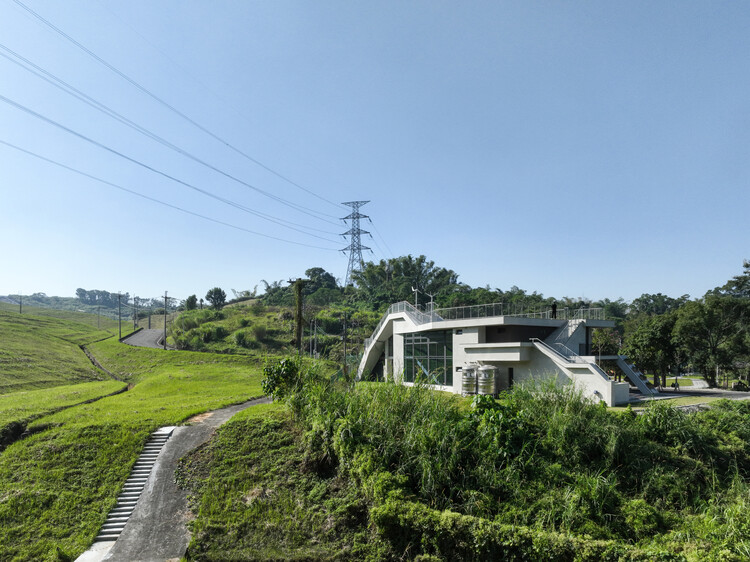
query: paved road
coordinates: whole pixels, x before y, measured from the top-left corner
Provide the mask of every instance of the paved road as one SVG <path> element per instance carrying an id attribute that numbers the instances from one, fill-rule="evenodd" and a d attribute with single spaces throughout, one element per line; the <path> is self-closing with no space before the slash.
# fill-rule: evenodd
<path id="1" fill-rule="evenodd" d="M 114 562 L 152 562 L 177 561 L 185 554 L 190 537 L 186 524 L 191 517 L 188 507 L 186 492 L 178 488 L 174 481 L 174 473 L 180 458 L 209 439 L 217 428 L 239 411 L 255 405 L 270 402 L 270 398 L 262 398 L 214 411 L 207 418 L 189 425 L 176 428 L 162 450 L 133 513 L 119 538 L 102 560 Z"/>
<path id="2" fill-rule="evenodd" d="M 163 344 L 160 343 L 162 340 L 164 333 L 163 329 L 143 329 L 123 339 L 123 343 L 135 346 L 155 348 L 163 348 Z"/>

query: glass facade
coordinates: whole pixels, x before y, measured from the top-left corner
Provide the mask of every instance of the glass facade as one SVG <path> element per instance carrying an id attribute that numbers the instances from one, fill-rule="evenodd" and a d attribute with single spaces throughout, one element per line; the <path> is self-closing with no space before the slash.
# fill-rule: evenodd
<path id="1" fill-rule="evenodd" d="M 452 363 L 452 330 L 447 330 L 404 334 L 404 382 L 414 382 L 418 379 L 430 384 L 452 386 L 453 382 Z"/>

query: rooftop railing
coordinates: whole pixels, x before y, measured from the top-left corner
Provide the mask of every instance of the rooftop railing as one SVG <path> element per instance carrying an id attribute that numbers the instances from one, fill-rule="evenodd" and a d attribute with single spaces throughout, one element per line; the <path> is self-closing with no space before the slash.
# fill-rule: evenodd
<path id="1" fill-rule="evenodd" d="M 417 325 L 431 322 L 498 317 L 504 316 L 508 317 L 569 320 L 605 320 L 604 308 L 559 308 L 554 314 L 551 307 L 542 310 L 532 311 L 520 309 L 517 305 L 498 303 L 428 310 L 421 310 L 409 302 L 401 301 L 390 306 L 381 319 L 373 332 L 373 336 L 378 333 L 391 314 L 402 312 L 408 314 Z M 371 345 L 373 337 L 365 339 L 365 350 Z"/>
<path id="2" fill-rule="evenodd" d="M 574 320 L 572 319 L 593 320 L 604 320 L 604 308 L 559 308 L 554 313 L 551 307 L 543 310 L 523 310 L 512 304 L 500 303 L 487 304 L 451 308 L 437 309 L 432 313 L 444 320 L 457 320 L 503 316 L 526 318 Z"/>

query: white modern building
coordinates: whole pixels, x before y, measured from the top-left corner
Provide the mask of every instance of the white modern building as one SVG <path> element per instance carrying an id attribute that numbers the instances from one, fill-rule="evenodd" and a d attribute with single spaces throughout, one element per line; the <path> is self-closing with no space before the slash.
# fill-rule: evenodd
<path id="1" fill-rule="evenodd" d="M 521 381 L 553 379 L 560 384 L 574 384 L 585 396 L 614 405 L 628 403 L 630 384 L 615 381 L 597 365 L 591 350 L 592 329 L 614 327 L 614 321 L 604 319 L 603 309 L 549 310 L 539 313 L 512 313 L 499 304 L 443 309 L 425 313 L 407 302 L 399 302 L 390 307 L 369 339 L 365 343 L 363 356 L 358 371 L 358 378 L 392 379 L 409 385 L 419 379 L 437 389 L 457 393 L 470 393 L 471 373 L 482 372 L 484 377 L 492 376 L 492 388 L 499 392 Z M 626 362 L 623 356 L 607 357 L 613 360 L 636 388 L 648 396 L 655 393 L 645 384 L 645 377 Z"/>

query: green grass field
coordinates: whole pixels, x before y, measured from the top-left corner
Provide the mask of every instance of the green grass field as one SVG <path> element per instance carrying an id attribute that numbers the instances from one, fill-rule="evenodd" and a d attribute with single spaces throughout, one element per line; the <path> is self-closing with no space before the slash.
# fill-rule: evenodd
<path id="1" fill-rule="evenodd" d="M 128 369 L 120 375 L 138 373 L 138 383 L 128 392 L 37 419 L 29 427 L 39 432 L 8 447 L 0 456 L 0 560 L 56 560 L 58 553 L 74 558 L 89 546 L 104 520 L 150 433 L 161 426 L 178 424 L 193 415 L 260 395 L 260 369 L 254 362 L 225 360 L 214 363 L 205 360 L 205 355 L 195 354 L 200 361 L 192 363 L 180 353 L 154 351 L 170 358 L 153 366 L 153 352 L 123 345 L 132 360 L 126 360 L 124 356 L 108 361 L 110 368 L 119 361 Z M 104 360 L 107 346 L 100 346 L 95 353 Z"/>
<path id="2" fill-rule="evenodd" d="M 112 336 L 110 332 L 98 329 L 88 324 L 51 317 L 42 316 L 22 315 L 0 311 L 0 394 L 11 392 L 84 382 L 103 380 L 108 377 L 93 366 L 79 346 Z"/>
<path id="3" fill-rule="evenodd" d="M 14 392 L 5 392 L 0 398 L 0 424 L 33 419 L 27 426 L 32 435 L 9 445 L 0 455 L 0 560 L 72 560 L 90 546 L 150 433 L 161 426 L 177 424 L 196 414 L 259 396 L 261 364 L 253 357 L 144 349 L 121 344 L 114 338 L 90 344 L 109 335 L 86 323 L 57 318 L 0 312 L 0 335 L 5 353 L 1 372 Z M 117 391 L 125 384 L 110 380 L 77 384 L 71 382 L 105 377 L 90 364 L 77 344 L 84 343 L 106 368 L 132 385 L 127 392 L 82 405 L 76 404 Z M 58 385 L 49 389 L 33 389 L 45 385 Z M 46 414 L 64 406 L 65 410 Z"/>
<path id="4" fill-rule="evenodd" d="M 13 422 L 26 422 L 37 418 L 43 415 L 52 413 L 60 409 L 83 403 L 90 400 L 99 398 L 123 389 L 126 385 L 118 381 L 108 380 L 27 391 L 21 391 L 8 394 L 0 395 L 0 436 L 4 427 Z"/>

